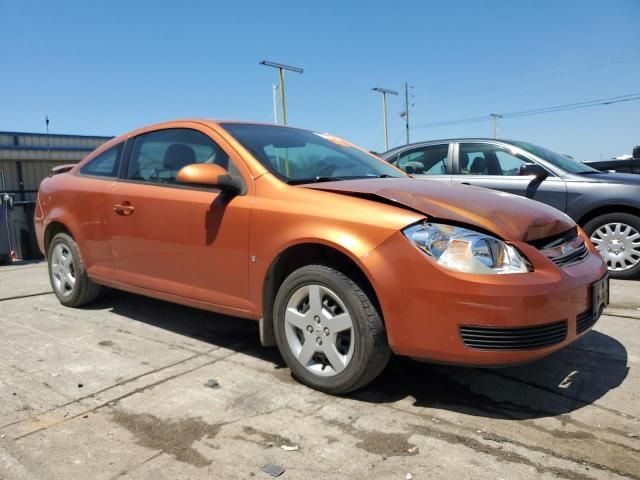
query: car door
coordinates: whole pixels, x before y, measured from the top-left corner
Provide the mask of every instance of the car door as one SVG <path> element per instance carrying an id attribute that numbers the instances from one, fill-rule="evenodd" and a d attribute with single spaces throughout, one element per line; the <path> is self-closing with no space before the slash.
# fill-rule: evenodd
<path id="1" fill-rule="evenodd" d="M 248 241 L 250 212 L 253 202 L 253 186 L 246 166 L 221 137 L 207 127 L 186 123 L 184 127 L 150 131 L 130 140 L 127 166 L 111 195 L 110 227 L 113 262 L 118 282 L 240 310 L 248 309 Z M 175 179 L 178 170 L 189 163 L 217 163 L 244 181 L 243 194 L 231 196 L 218 190 L 178 184 Z"/>
<path id="2" fill-rule="evenodd" d="M 451 183 L 451 166 L 450 143 L 442 143 L 440 144 L 432 144 L 408 148 L 399 153 L 389 162 L 397 167 L 417 178 L 426 178 L 433 180 Z"/>
<path id="3" fill-rule="evenodd" d="M 59 195 L 64 195 L 64 201 L 69 205 L 68 209 L 73 211 L 77 227 L 73 232 L 80 247 L 84 263 L 90 276 L 111 276 L 113 267 L 109 241 L 108 218 L 104 213 L 109 210 L 110 193 L 118 177 L 121 165 L 124 148 L 124 142 L 120 142 L 97 155 L 82 166 L 76 174 L 76 178 L 73 184 L 73 190 Z"/>
<path id="4" fill-rule="evenodd" d="M 547 178 L 541 182 L 532 175 L 528 176 L 519 175 L 520 167 L 528 163 L 538 163 L 515 148 L 511 148 L 506 144 L 476 141 L 476 142 L 458 142 L 453 149 L 454 157 L 452 183 L 470 185 L 498 190 L 527 197 L 552 206 L 562 211 L 566 211 L 567 201 L 567 191 L 565 182 L 550 171 Z"/>

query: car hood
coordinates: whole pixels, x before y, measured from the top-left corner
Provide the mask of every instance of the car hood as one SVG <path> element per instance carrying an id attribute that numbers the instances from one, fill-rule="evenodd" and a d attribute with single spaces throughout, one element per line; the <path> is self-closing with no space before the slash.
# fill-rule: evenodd
<path id="1" fill-rule="evenodd" d="M 617 184 L 632 185 L 640 186 L 640 175 L 636 174 L 614 173 L 591 173 L 587 174 L 575 174 L 571 175 L 572 179 L 576 180 L 607 183 Z"/>
<path id="2" fill-rule="evenodd" d="M 476 226 L 503 239 L 513 241 L 531 241 L 563 233 L 572 228 L 575 224 L 568 216 L 556 209 L 538 202 L 510 194 L 477 187 L 447 184 L 435 181 L 407 178 L 384 178 L 374 179 L 349 180 L 321 183 L 307 184 L 302 187 L 367 198 L 371 200 L 403 207 L 419 212 L 435 220 L 441 220 Z"/>

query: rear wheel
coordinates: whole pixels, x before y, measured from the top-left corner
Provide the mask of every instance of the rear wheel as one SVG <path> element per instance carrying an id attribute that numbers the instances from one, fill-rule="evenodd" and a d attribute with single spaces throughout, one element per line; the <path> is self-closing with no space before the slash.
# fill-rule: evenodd
<path id="1" fill-rule="evenodd" d="M 304 384 L 321 391 L 334 394 L 342 394 L 361 388 L 379 375 L 386 365 L 390 356 L 390 351 L 383 322 L 377 309 L 365 291 L 352 279 L 332 268 L 320 265 L 309 265 L 296 270 L 285 279 L 277 294 L 274 309 L 274 326 L 277 343 L 282 356 L 296 378 Z"/>
<path id="2" fill-rule="evenodd" d="M 610 276 L 614 278 L 632 278 L 640 275 L 640 218 L 631 214 L 621 213 L 612 213 L 597 217 L 585 224 L 584 229 L 587 234 L 607 264 Z"/>
<path id="3" fill-rule="evenodd" d="M 0 265 L 11 265 L 12 263 L 12 256 L 11 254 L 7 254 L 5 255 L 0 255 Z"/>
<path id="4" fill-rule="evenodd" d="M 55 295 L 64 306 L 77 307 L 91 302 L 99 295 L 100 287 L 92 282 L 87 276 L 79 249 L 72 237 L 65 233 L 59 233 L 51 241 L 48 251 L 48 263 L 50 279 Z"/>

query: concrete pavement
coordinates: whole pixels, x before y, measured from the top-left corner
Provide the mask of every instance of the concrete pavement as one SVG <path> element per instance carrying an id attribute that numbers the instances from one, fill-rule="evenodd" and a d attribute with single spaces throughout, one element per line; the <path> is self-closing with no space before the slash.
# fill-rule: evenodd
<path id="1" fill-rule="evenodd" d="M 374 384 L 348 397 L 333 397 L 310 390 L 292 380 L 277 351 L 260 347 L 256 323 L 108 290 L 97 303 L 81 310 L 62 307 L 50 290 L 44 262 L 0 268 L 0 479 L 135 479 L 273 478 L 260 470 L 269 462 L 284 467 L 283 479 L 315 478 L 324 479 L 415 478 L 544 478 L 589 479 L 640 478 L 640 282 L 612 282 L 612 305 L 593 331 L 571 347 L 533 364 L 496 370 L 438 366 L 396 358 Z M 216 389 L 205 385 L 211 378 L 220 384 Z"/>

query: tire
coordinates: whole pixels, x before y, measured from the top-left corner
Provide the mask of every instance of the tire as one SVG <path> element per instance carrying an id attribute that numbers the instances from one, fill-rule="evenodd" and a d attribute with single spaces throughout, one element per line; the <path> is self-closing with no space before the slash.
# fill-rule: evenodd
<path id="1" fill-rule="evenodd" d="M 280 352 L 295 378 L 307 386 L 329 394 L 344 394 L 361 388 L 378 376 L 386 366 L 391 354 L 382 318 L 370 297 L 358 283 L 336 269 L 321 265 L 309 265 L 298 269 L 289 275 L 279 288 L 274 305 L 274 332 Z M 309 357 L 311 351 L 315 352 Z"/>
<path id="2" fill-rule="evenodd" d="M 583 228 L 600 253 L 607 264 L 611 278 L 628 279 L 640 276 L 640 217 L 625 213 L 611 213 L 596 217 L 585 224 Z"/>
<path id="3" fill-rule="evenodd" d="M 11 253 L 6 255 L 0 255 L 0 266 L 6 266 L 11 265 L 13 261 Z"/>
<path id="4" fill-rule="evenodd" d="M 50 280 L 54 292 L 61 304 L 70 307 L 78 307 L 86 304 L 96 299 L 100 292 L 100 286 L 95 284 L 88 278 L 78 246 L 71 236 L 65 233 L 57 233 L 50 243 L 47 257 Z"/>

